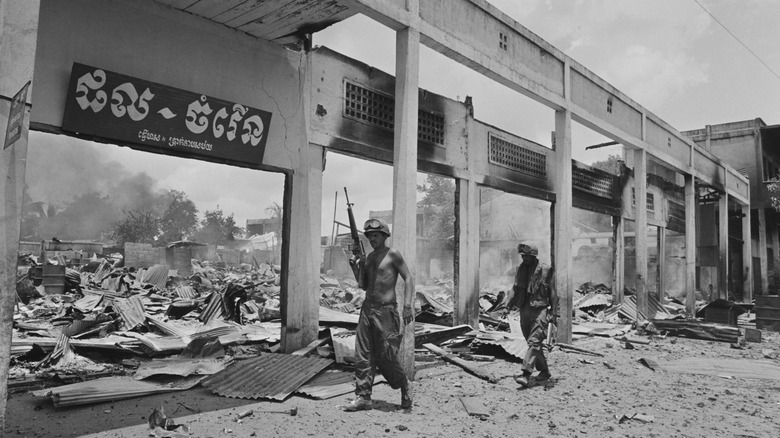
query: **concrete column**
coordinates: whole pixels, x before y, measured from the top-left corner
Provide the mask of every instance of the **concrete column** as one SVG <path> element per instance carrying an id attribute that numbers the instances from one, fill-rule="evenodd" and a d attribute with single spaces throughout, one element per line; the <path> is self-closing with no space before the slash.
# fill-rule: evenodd
<path id="1" fill-rule="evenodd" d="M 760 270 L 761 284 L 759 293 L 763 295 L 767 293 L 768 289 L 768 264 L 766 247 L 767 249 L 767 231 L 766 212 L 764 208 L 759 208 L 757 212 L 758 216 L 759 228 L 758 256 L 760 260 Z"/>
<path id="2" fill-rule="evenodd" d="M 729 256 L 728 247 L 728 193 L 722 193 L 718 204 L 719 226 L 719 233 L 718 248 L 719 252 L 718 287 L 718 297 L 724 299 L 728 299 L 728 289 L 729 281 L 728 270 L 729 266 L 728 257 Z"/>
<path id="3" fill-rule="evenodd" d="M 572 335 L 572 321 L 573 291 L 570 273 L 572 269 L 572 157 L 571 132 L 571 111 L 563 109 L 555 112 L 555 167 L 557 174 L 554 185 L 556 201 L 553 207 L 554 228 L 553 233 L 553 252 L 552 257 L 555 276 L 555 285 L 560 301 L 560 315 L 558 331 L 558 340 L 570 344 Z"/>
<path id="4" fill-rule="evenodd" d="M 417 142 L 418 122 L 420 33 L 416 28 L 405 28 L 396 32 L 396 70 L 394 144 L 393 203 L 393 246 L 400 251 L 411 271 L 415 276 L 416 256 L 416 206 Z M 401 361 L 408 378 L 414 379 L 414 324 L 408 324 L 404 330 L 403 342 L 401 348 Z M 409 1 L 407 5 L 414 16 L 418 16 L 418 4 L 414 1 Z M 403 281 L 399 281 L 397 293 L 403 294 Z M 403 305 L 403 300 L 399 298 L 399 306 Z"/>
<path id="5" fill-rule="evenodd" d="M 697 196 L 695 186 L 695 177 L 691 175 L 685 175 L 685 246 L 686 268 L 685 272 L 686 284 L 686 297 L 685 301 L 687 314 L 691 316 L 695 314 L 696 267 L 696 230 Z"/>
<path id="6" fill-rule="evenodd" d="M 308 143 L 309 111 L 304 111 L 304 124 L 300 143 L 291 155 L 295 157 L 292 174 L 287 176 L 285 184 L 284 217 L 286 231 L 283 238 L 283 262 L 287 263 L 288 270 L 283 270 L 281 304 L 282 322 L 281 347 L 283 352 L 291 352 L 303 347 L 318 337 L 320 246 L 320 230 L 322 199 L 322 148 Z M 309 108 L 311 77 L 311 55 L 307 54 L 301 67 L 303 71 L 305 84 L 301 98 L 303 102 L 302 107 Z"/>
<path id="7" fill-rule="evenodd" d="M 767 237 L 769 240 L 771 235 L 771 246 L 773 250 L 773 266 L 776 268 L 780 268 L 780 229 L 778 228 L 778 224 L 774 221 L 770 222 L 772 223 L 767 222 Z M 771 217 L 776 217 L 773 213 Z"/>
<path id="8" fill-rule="evenodd" d="M 751 210 L 749 205 L 742 205 L 741 208 L 743 214 L 742 223 L 742 234 L 743 246 L 742 250 L 743 266 L 743 298 L 742 302 L 748 303 L 752 302 L 753 296 L 753 277 L 752 254 L 751 221 Z"/>
<path id="9" fill-rule="evenodd" d="M 455 257 L 457 279 L 454 300 L 454 321 L 456 325 L 467 324 L 474 328 L 478 328 L 479 316 L 479 188 L 475 182 L 465 179 L 458 179 L 456 192 L 457 210 L 456 228 L 457 244 Z"/>
<path id="10" fill-rule="evenodd" d="M 613 290 L 613 296 L 616 303 L 622 303 L 624 299 L 624 294 L 625 282 L 624 278 L 625 274 L 625 223 L 622 217 L 613 217 L 613 234 L 615 243 L 614 252 Z"/>
<path id="11" fill-rule="evenodd" d="M 666 238 L 666 227 L 658 227 L 657 243 L 658 259 L 658 282 L 657 280 L 658 293 L 656 298 L 661 302 L 665 294 L 665 284 L 666 262 L 665 256 Z"/>
<path id="12" fill-rule="evenodd" d="M 13 311 L 16 299 L 16 268 L 20 234 L 20 224 L 29 132 L 31 87 L 28 91 L 24 107 L 24 116 L 20 138 L 7 148 L 3 149 L 12 99 L 33 76 L 38 28 L 39 1 L 0 0 L 0 149 L 0 192 L 4 198 L 0 211 L 0 288 L 3 292 L 0 296 L 0 382 L 0 430 L 4 429 L 13 320 Z"/>
<path id="13" fill-rule="evenodd" d="M 647 173 L 646 152 L 642 149 L 634 149 L 634 171 L 636 234 L 636 273 L 637 277 L 636 286 L 637 308 L 637 321 L 649 318 L 649 309 L 647 292 L 648 257 L 647 214 Z"/>

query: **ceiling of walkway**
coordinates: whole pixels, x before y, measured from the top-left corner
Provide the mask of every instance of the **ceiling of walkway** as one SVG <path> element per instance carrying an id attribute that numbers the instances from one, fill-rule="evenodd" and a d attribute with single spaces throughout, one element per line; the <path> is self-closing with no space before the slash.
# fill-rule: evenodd
<path id="1" fill-rule="evenodd" d="M 153 0 L 159 3 L 201 17 L 255 37 L 276 42 L 283 45 L 299 45 L 305 38 L 306 34 L 313 33 L 345 19 L 357 13 L 333 0 Z"/>

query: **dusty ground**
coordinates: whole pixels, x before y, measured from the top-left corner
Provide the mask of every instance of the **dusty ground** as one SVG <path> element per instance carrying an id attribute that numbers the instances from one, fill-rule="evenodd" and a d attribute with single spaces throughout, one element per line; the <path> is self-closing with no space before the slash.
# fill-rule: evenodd
<path id="1" fill-rule="evenodd" d="M 188 425 L 194 437 L 251 436 L 297 437 L 308 436 L 389 436 L 494 437 L 506 436 L 619 437 L 758 437 L 775 438 L 780 436 L 780 374 L 772 379 L 754 379 L 654 371 L 638 362 L 643 356 L 670 361 L 687 357 L 736 358 L 780 364 L 780 334 L 763 331 L 763 343 L 749 343 L 746 349 L 734 349 L 727 343 L 669 337 L 628 351 L 616 339 L 596 337 L 578 341 L 574 344 L 605 355 L 600 357 L 554 350 L 549 356 L 554 379 L 521 391 L 512 379 L 519 369 L 519 363 L 503 359 L 481 365 L 499 377 L 498 383 L 492 384 L 466 373 L 458 367 L 443 363 L 419 371 L 415 386 L 415 407 L 410 413 L 399 411 L 400 394 L 382 383 L 375 388 L 373 412 L 341 413 L 337 407 L 347 402 L 350 395 L 319 401 L 293 395 L 282 403 L 261 402 L 221 398 L 202 388 L 186 391 L 67 409 L 55 409 L 50 401 L 25 394 L 10 394 L 6 415 L 5 435 L 9 437 L 140 437 L 149 436 L 147 417 L 154 407 L 162 406 L 177 424 Z M 490 414 L 486 417 L 468 416 L 460 397 L 479 397 Z M 256 413 L 237 424 L 232 417 L 249 408 Z M 298 407 L 298 416 L 262 412 L 287 410 Z M 766 359 L 761 350 L 774 350 L 774 359 Z"/>

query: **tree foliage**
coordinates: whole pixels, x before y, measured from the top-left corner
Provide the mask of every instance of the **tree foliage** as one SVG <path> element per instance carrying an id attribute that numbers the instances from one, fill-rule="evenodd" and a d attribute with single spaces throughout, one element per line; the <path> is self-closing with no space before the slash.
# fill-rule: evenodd
<path id="1" fill-rule="evenodd" d="M 242 233 L 242 229 L 236 225 L 234 215 L 225 216 L 223 211 L 218 206 L 216 210 L 206 210 L 203 218 L 200 223 L 200 227 L 195 234 L 195 240 L 201 243 L 206 243 L 218 245 L 223 245 L 234 238 L 234 235 Z"/>
<path id="2" fill-rule="evenodd" d="M 451 239 L 454 235 L 455 213 L 455 184 L 453 179 L 434 175 L 428 175 L 425 182 L 416 189 L 423 194 L 423 198 L 417 205 L 423 208 L 425 213 L 425 217 L 423 229 L 423 236 L 430 239 L 439 240 L 446 240 Z"/>
<path id="3" fill-rule="evenodd" d="M 128 242 L 153 244 L 157 244 L 159 229 L 159 220 L 151 210 L 136 210 L 125 212 L 125 217 L 116 223 L 112 236 L 115 240 L 118 246 L 122 246 Z"/>
<path id="4" fill-rule="evenodd" d="M 614 175 L 620 175 L 621 169 L 623 162 L 622 157 L 615 155 L 609 155 L 606 160 L 601 161 L 597 161 L 591 164 L 591 167 L 607 172 Z"/>
<path id="5" fill-rule="evenodd" d="M 191 237 L 198 227 L 198 210 L 194 203 L 190 200 L 184 192 L 174 190 L 170 190 L 166 195 L 169 199 L 167 206 L 162 213 L 159 219 L 159 239 L 166 244 L 173 242 L 184 240 Z"/>

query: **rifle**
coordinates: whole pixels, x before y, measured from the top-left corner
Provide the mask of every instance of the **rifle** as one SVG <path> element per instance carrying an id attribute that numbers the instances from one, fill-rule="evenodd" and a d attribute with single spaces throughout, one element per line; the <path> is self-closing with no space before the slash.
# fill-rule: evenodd
<path id="1" fill-rule="evenodd" d="M 348 194 L 346 186 L 344 188 L 347 204 L 347 209 L 351 234 L 352 242 L 350 246 L 353 256 L 357 257 L 361 260 L 365 260 L 365 252 L 361 241 L 359 235 L 352 208 L 353 204 L 349 202 Z M 356 277 L 358 275 L 356 272 Z M 359 277 L 358 280 L 359 283 Z"/>

